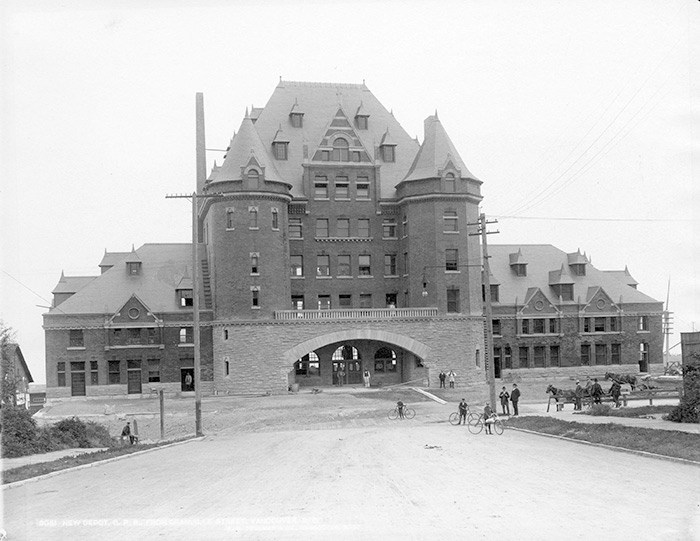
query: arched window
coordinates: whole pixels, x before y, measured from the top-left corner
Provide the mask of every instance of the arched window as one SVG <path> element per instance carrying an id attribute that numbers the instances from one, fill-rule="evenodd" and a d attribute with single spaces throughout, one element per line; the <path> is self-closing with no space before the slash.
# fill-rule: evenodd
<path id="1" fill-rule="evenodd" d="M 259 180 L 259 173 L 258 171 L 254 169 L 250 169 L 247 174 L 248 179 L 251 184 L 257 184 Z"/>
<path id="2" fill-rule="evenodd" d="M 320 362 L 318 357 L 314 352 L 312 352 L 304 356 L 295 363 L 295 374 L 308 377 L 320 375 Z"/>
<path id="3" fill-rule="evenodd" d="M 374 358 L 375 366 L 375 372 L 396 372 L 397 366 L 397 357 L 395 351 L 387 347 L 383 347 L 376 351 Z"/>
<path id="4" fill-rule="evenodd" d="M 332 161 L 338 161 L 345 162 L 349 161 L 349 152 L 348 148 L 349 146 L 347 141 L 341 137 L 338 137 L 333 143 L 333 154 Z"/>

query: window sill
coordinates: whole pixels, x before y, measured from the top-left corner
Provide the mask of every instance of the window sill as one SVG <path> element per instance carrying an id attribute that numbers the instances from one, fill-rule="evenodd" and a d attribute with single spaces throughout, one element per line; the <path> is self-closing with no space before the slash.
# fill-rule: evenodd
<path id="1" fill-rule="evenodd" d="M 177 347 L 188 348 L 192 348 L 194 347 L 194 343 L 181 343 L 177 345 L 179 346 Z"/>
<path id="2" fill-rule="evenodd" d="M 382 237 L 382 240 L 398 240 L 398 237 L 394 236 L 392 237 Z"/>
<path id="3" fill-rule="evenodd" d="M 82 351 L 86 350 L 86 347 L 82 346 L 68 346 L 66 349 L 69 351 Z"/>
<path id="4" fill-rule="evenodd" d="M 306 277 L 302 275 L 294 275 L 290 277 L 293 280 L 298 280 L 303 279 Z"/>
<path id="5" fill-rule="evenodd" d="M 255 230 L 256 231 L 261 229 L 258 227 L 250 227 L 247 229 L 251 230 Z"/>
<path id="6" fill-rule="evenodd" d="M 234 228 L 226 228 L 226 231 L 233 231 L 236 229 Z"/>
<path id="7" fill-rule="evenodd" d="M 352 279 L 353 277 L 349 275 L 340 275 L 336 277 L 339 279 Z"/>
<path id="8" fill-rule="evenodd" d="M 458 269 L 453 270 L 445 269 L 445 274 L 461 274 L 461 271 Z"/>
<path id="9" fill-rule="evenodd" d="M 399 278 L 399 275 L 384 275 L 385 280 L 387 278 Z"/>
<path id="10" fill-rule="evenodd" d="M 289 240 L 296 240 L 303 241 L 304 239 L 304 237 L 289 237 Z"/>
<path id="11" fill-rule="evenodd" d="M 251 271 L 250 276 L 259 277 L 260 275 L 260 273 L 256 272 L 252 272 Z"/>
<path id="12" fill-rule="evenodd" d="M 251 309 L 254 310 L 259 310 L 262 308 L 259 306 L 251 306 Z"/>
<path id="13" fill-rule="evenodd" d="M 374 278 L 373 275 L 359 275 L 358 278 L 363 279 L 370 279 Z"/>
<path id="14" fill-rule="evenodd" d="M 639 330 L 638 329 L 637 334 L 649 334 L 652 332 L 648 330 Z"/>
<path id="15" fill-rule="evenodd" d="M 443 231 L 444 234 L 459 234 L 459 231 Z"/>
<path id="16" fill-rule="evenodd" d="M 350 201 L 352 200 L 348 197 L 335 197 L 335 201 Z"/>
<path id="17" fill-rule="evenodd" d="M 330 279 L 333 278 L 329 275 L 318 275 L 317 274 L 316 279 Z"/>
<path id="18" fill-rule="evenodd" d="M 327 197 L 322 197 L 324 198 L 318 197 L 314 197 L 314 201 L 329 201 L 331 200 Z"/>

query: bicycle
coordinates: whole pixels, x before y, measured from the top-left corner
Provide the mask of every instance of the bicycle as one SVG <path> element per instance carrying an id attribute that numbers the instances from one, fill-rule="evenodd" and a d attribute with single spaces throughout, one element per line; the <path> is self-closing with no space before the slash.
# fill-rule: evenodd
<path id="1" fill-rule="evenodd" d="M 460 424 L 460 416 L 459 412 L 453 412 L 449 417 L 449 421 L 452 425 L 456 426 Z M 472 418 L 478 418 L 478 414 L 472 413 L 468 408 L 466 418 L 466 424 L 468 424 Z"/>
<path id="2" fill-rule="evenodd" d="M 416 413 L 414 409 L 404 405 L 403 410 L 403 417 L 407 419 L 413 419 Z M 399 418 L 399 412 L 398 405 L 388 412 L 388 418 L 391 420 L 395 420 Z"/>
<path id="3" fill-rule="evenodd" d="M 473 434 L 477 434 L 481 433 L 484 428 L 485 422 L 483 418 L 483 414 L 478 414 L 480 415 L 475 415 L 476 419 L 468 418 L 468 427 L 469 431 Z M 496 434 L 501 435 L 504 431 L 505 428 L 503 423 L 496 413 L 493 413 L 489 420 L 492 424 L 494 430 Z"/>

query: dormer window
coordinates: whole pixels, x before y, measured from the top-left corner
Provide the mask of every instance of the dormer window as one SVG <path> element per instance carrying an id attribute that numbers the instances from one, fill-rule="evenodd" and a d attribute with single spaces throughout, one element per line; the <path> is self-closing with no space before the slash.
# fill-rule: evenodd
<path id="1" fill-rule="evenodd" d="M 574 295 L 574 291 L 573 284 L 559 284 L 555 285 L 551 285 L 556 295 L 564 301 L 573 301 Z"/>
<path id="2" fill-rule="evenodd" d="M 381 156 L 383 161 L 388 163 L 395 162 L 395 145 L 381 145 L 380 150 Z"/>
<path id="3" fill-rule="evenodd" d="M 522 263 L 512 264 L 511 266 L 516 276 L 527 276 L 527 264 Z"/>
<path id="4" fill-rule="evenodd" d="M 359 115 L 355 117 L 356 123 L 357 128 L 360 130 L 367 130 L 368 128 L 368 116 L 359 116 Z"/>
<path id="5" fill-rule="evenodd" d="M 141 262 L 128 262 L 126 263 L 127 267 L 127 271 L 129 275 L 140 275 L 141 271 Z"/>
<path id="6" fill-rule="evenodd" d="M 303 113 L 296 113 L 294 112 L 289 114 L 292 127 L 297 128 L 302 128 L 303 126 Z"/>
<path id="7" fill-rule="evenodd" d="M 337 138 L 333 143 L 333 150 L 332 161 L 349 162 L 349 146 L 347 141 L 343 138 Z"/>
<path id="8" fill-rule="evenodd" d="M 180 307 L 193 307 L 193 289 L 182 289 L 178 290 L 179 304 Z"/>
<path id="9" fill-rule="evenodd" d="M 586 274 L 586 265 L 581 263 L 582 264 L 575 264 L 569 265 L 574 275 L 579 276 L 585 276 Z"/>
<path id="10" fill-rule="evenodd" d="M 274 142 L 273 147 L 274 155 L 277 160 L 288 160 L 288 142 Z"/>

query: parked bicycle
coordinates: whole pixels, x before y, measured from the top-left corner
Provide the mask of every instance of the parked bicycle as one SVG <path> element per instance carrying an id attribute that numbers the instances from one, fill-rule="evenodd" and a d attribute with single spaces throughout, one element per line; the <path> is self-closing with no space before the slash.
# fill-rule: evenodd
<path id="1" fill-rule="evenodd" d="M 455 426 L 459 425 L 460 421 L 460 416 L 459 412 L 454 412 L 450 414 L 449 419 L 450 424 Z M 479 415 L 471 412 L 468 408 L 466 418 L 466 424 L 468 425 L 473 418 L 475 422 Z"/>
<path id="2" fill-rule="evenodd" d="M 413 419 L 416 413 L 414 409 L 408 406 L 404 405 L 403 408 L 403 417 L 406 419 Z M 391 420 L 397 420 L 400 416 L 399 411 L 399 407 L 397 406 L 388 412 L 388 418 Z"/>
<path id="3" fill-rule="evenodd" d="M 505 426 L 497 414 L 495 412 L 485 421 L 482 414 L 477 415 L 473 414 L 475 418 L 468 418 L 467 426 L 471 434 L 479 434 L 484 429 L 485 423 L 491 423 L 493 430 L 496 434 L 500 435 L 504 432 Z"/>

